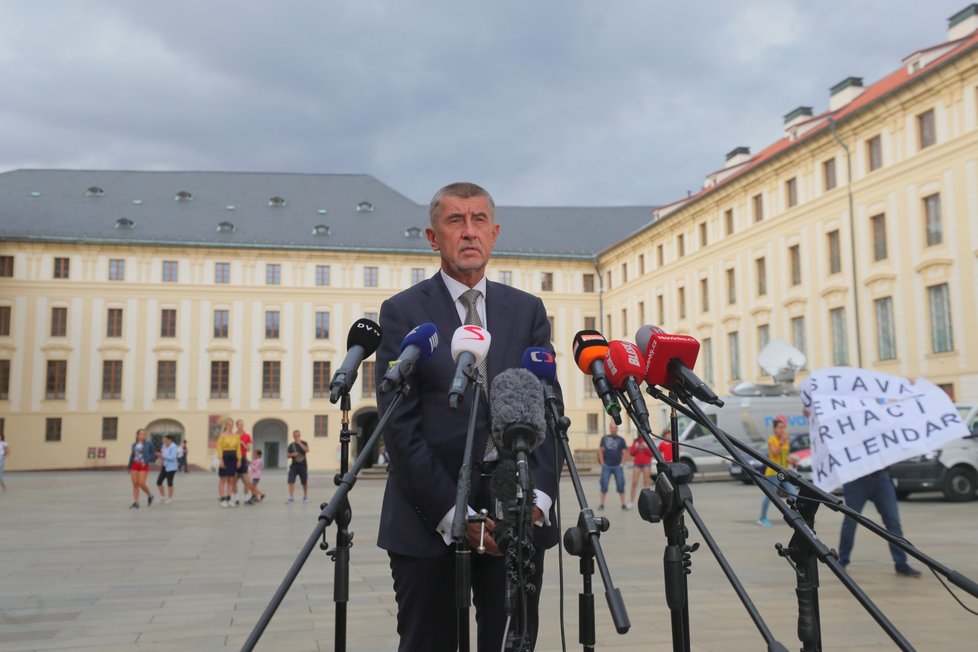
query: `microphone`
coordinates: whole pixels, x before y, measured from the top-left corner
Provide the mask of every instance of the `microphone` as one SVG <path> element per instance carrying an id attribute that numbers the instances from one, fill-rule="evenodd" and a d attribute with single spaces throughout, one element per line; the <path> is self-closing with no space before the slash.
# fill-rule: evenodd
<path id="1" fill-rule="evenodd" d="M 488 331 L 477 325 L 466 325 L 458 327 L 453 335 L 451 343 L 451 354 L 457 365 L 449 393 L 449 404 L 452 409 L 457 408 L 463 399 L 470 380 L 474 374 L 474 370 L 485 360 L 491 341 L 491 337 Z"/>
<path id="2" fill-rule="evenodd" d="M 643 339 L 647 342 L 646 350 L 645 381 L 652 385 L 659 385 L 668 389 L 679 389 L 706 403 L 722 406 L 723 402 L 708 385 L 698 378 L 691 369 L 695 364 L 700 345 L 696 339 L 688 335 L 679 335 L 669 334 L 654 326 L 643 326 L 635 336 L 640 343 Z"/>
<path id="3" fill-rule="evenodd" d="M 546 433 L 543 387 L 538 379 L 530 372 L 524 369 L 507 369 L 495 377 L 491 383 L 490 400 L 491 435 L 498 449 L 515 454 L 520 486 L 524 493 L 529 493 L 529 474 L 527 454 L 539 447 L 545 441 Z"/>
<path id="4" fill-rule="evenodd" d="M 649 415 L 639 383 L 645 378 L 645 368 L 643 358 L 638 346 L 629 342 L 616 340 L 610 342 L 604 359 L 610 383 L 617 389 L 624 391 L 627 395 L 638 422 L 639 427 L 650 432 Z"/>
<path id="5" fill-rule="evenodd" d="M 402 341 L 398 360 L 391 361 L 380 387 L 381 392 L 387 392 L 396 386 L 400 387 L 404 381 L 412 372 L 416 363 L 426 361 L 437 349 L 439 340 L 437 328 L 434 324 L 429 322 L 416 327 L 407 334 Z"/>
<path id="6" fill-rule="evenodd" d="M 348 334 L 347 343 L 348 352 L 342 364 L 334 374 L 330 386 L 330 402 L 336 404 L 341 395 L 348 394 L 356 381 L 360 364 L 377 350 L 381 339 L 382 331 L 378 324 L 368 319 L 363 318 L 357 320 L 351 327 Z"/>
<path id="7" fill-rule="evenodd" d="M 608 344 L 604 337 L 597 330 L 581 330 L 574 337 L 573 349 L 575 362 L 583 373 L 590 375 L 595 389 L 603 403 L 606 411 L 617 425 L 621 424 L 620 408 L 614 396 L 613 389 L 607 380 L 603 358 L 608 349 Z"/>

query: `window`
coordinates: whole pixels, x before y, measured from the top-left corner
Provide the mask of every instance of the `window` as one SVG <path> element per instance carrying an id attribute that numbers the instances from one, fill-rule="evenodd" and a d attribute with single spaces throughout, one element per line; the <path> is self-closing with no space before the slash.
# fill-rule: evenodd
<path id="1" fill-rule="evenodd" d="M 268 310 L 265 314 L 265 339 L 278 339 L 280 336 L 280 312 L 276 310 Z"/>
<path id="2" fill-rule="evenodd" d="M 874 300 L 874 305 L 876 317 L 877 349 L 878 361 L 893 360 L 897 358 L 895 339 L 893 305 L 891 296 Z"/>
<path id="3" fill-rule="evenodd" d="M 645 274 L 645 261 L 644 254 L 639 254 L 638 259 L 638 273 L 640 276 Z"/>
<path id="4" fill-rule="evenodd" d="M 735 304 L 737 299 L 736 294 L 736 279 L 735 270 L 731 268 L 726 271 L 727 298 L 728 304 L 732 305 Z"/>
<path id="5" fill-rule="evenodd" d="M 658 244 L 656 249 L 657 259 L 657 266 L 661 268 L 664 264 L 664 247 L 662 244 Z M 610 283 L 609 286 L 610 289 Z"/>
<path id="6" fill-rule="evenodd" d="M 215 265 L 215 273 L 214 280 L 215 284 L 230 284 L 230 263 L 224 262 L 217 262 Z"/>
<path id="7" fill-rule="evenodd" d="M 638 302 L 638 320 L 640 325 L 645 325 L 645 306 L 644 302 Z"/>
<path id="8" fill-rule="evenodd" d="M 0 359 L 0 400 L 9 400 L 9 393 L 11 365 L 11 361 L 8 359 Z"/>
<path id="9" fill-rule="evenodd" d="M 847 365 L 849 361 L 848 355 L 847 334 L 845 312 L 843 307 L 830 309 L 830 319 L 832 326 L 833 365 Z"/>
<path id="10" fill-rule="evenodd" d="M 14 257 L 10 255 L 0 255 L 0 277 L 13 277 L 14 261 Z"/>
<path id="11" fill-rule="evenodd" d="M 314 437 L 328 437 L 328 415 L 314 415 Z"/>
<path id="12" fill-rule="evenodd" d="M 833 230 L 827 234 L 827 241 L 829 261 L 829 273 L 833 274 L 841 272 L 841 254 L 840 235 L 838 230 Z"/>
<path id="13" fill-rule="evenodd" d="M 553 315 L 548 315 L 547 320 L 549 324 L 550 332 L 551 336 L 551 340 L 553 339 L 555 332 L 555 321 Z"/>
<path id="14" fill-rule="evenodd" d="M 62 419 L 60 418 L 46 418 L 45 423 L 45 442 L 61 442 Z"/>
<path id="15" fill-rule="evenodd" d="M 626 339 L 628 338 L 628 318 L 627 309 L 623 308 L 621 312 L 622 337 Z M 551 326 L 553 325 L 551 317 Z M 550 331 L 553 332 L 553 330 Z"/>
<path id="16" fill-rule="evenodd" d="M 919 148 L 922 149 L 934 145 L 936 141 L 935 115 L 932 109 L 917 115 L 918 136 Z"/>
<path id="17" fill-rule="evenodd" d="M 677 294 L 679 319 L 686 319 L 686 295 L 684 287 L 680 287 Z"/>
<path id="18" fill-rule="evenodd" d="M 104 441 L 116 441 L 118 438 L 118 417 L 102 417 L 102 434 L 101 439 Z"/>
<path id="19" fill-rule="evenodd" d="M 888 257 L 886 231 L 886 223 L 884 214 L 879 214 L 871 217 L 871 224 L 873 243 L 874 261 L 880 261 L 884 260 Z"/>
<path id="20" fill-rule="evenodd" d="M 708 312 L 710 308 L 708 281 L 707 277 L 700 280 L 701 312 Z"/>
<path id="21" fill-rule="evenodd" d="M 789 249 L 790 268 L 791 276 L 791 285 L 794 286 L 800 285 L 802 281 L 802 275 L 800 253 L 800 245 L 792 245 Z"/>
<path id="22" fill-rule="evenodd" d="M 330 335 L 330 313 L 326 311 L 316 311 L 315 336 L 316 339 L 329 339 Z"/>
<path id="23" fill-rule="evenodd" d="M 67 307 L 53 307 L 51 313 L 50 336 L 53 337 L 65 337 L 67 328 Z"/>
<path id="24" fill-rule="evenodd" d="M 662 294 L 656 296 L 657 304 L 657 324 L 665 324 L 664 298 Z"/>
<path id="25" fill-rule="evenodd" d="M 316 265 L 315 278 L 315 282 L 316 286 L 330 286 L 330 265 Z"/>
<path id="26" fill-rule="evenodd" d="M 948 285 L 945 283 L 937 285 L 928 288 L 930 308 L 932 339 L 932 352 L 937 353 L 949 352 L 954 350 L 952 327 L 950 308 Z"/>
<path id="27" fill-rule="evenodd" d="M 54 262 L 53 277 L 56 279 L 69 279 L 70 259 L 66 257 L 55 257 Z"/>
<path id="28" fill-rule="evenodd" d="M 498 282 L 508 286 L 512 286 L 512 271 L 498 271 Z M 593 278 L 592 281 L 593 284 Z"/>
<path id="29" fill-rule="evenodd" d="M 788 208 L 796 206 L 798 202 L 797 185 L 797 179 L 793 177 L 785 182 L 785 187 L 786 203 Z"/>
<path id="30" fill-rule="evenodd" d="M 313 398 L 328 398 L 330 394 L 329 388 L 331 380 L 331 363 L 328 361 L 313 361 Z"/>
<path id="31" fill-rule="evenodd" d="M 610 270 L 609 269 L 606 273 L 606 289 L 610 290 L 612 287 L 612 274 Z"/>
<path id="32" fill-rule="evenodd" d="M 378 267 L 372 266 L 364 267 L 364 287 L 378 287 Z"/>
<path id="33" fill-rule="evenodd" d="M 583 291 L 586 293 L 595 293 L 595 274 L 585 273 L 583 276 Z"/>
<path id="34" fill-rule="evenodd" d="M 805 316 L 798 316 L 791 318 L 792 345 L 797 349 L 803 353 L 805 353 L 806 349 Z"/>
<path id="35" fill-rule="evenodd" d="M 868 171 L 872 172 L 882 167 L 882 154 L 881 137 L 877 135 L 866 141 L 866 150 Z"/>
<path id="36" fill-rule="evenodd" d="M 734 232 L 734 214 L 733 209 L 727 209 L 724 214 L 725 235 L 732 235 Z"/>
<path id="37" fill-rule="evenodd" d="M 376 392 L 375 387 L 375 361 L 364 361 L 361 366 L 361 393 L 363 398 L 374 397 Z"/>
<path id="38" fill-rule="evenodd" d="M 627 262 L 623 262 L 621 266 L 621 271 L 622 283 L 626 283 L 628 280 L 628 269 Z"/>
<path id="39" fill-rule="evenodd" d="M 215 309 L 213 317 L 213 337 L 216 339 L 223 339 L 229 337 L 229 311 L 226 309 Z"/>
<path id="40" fill-rule="evenodd" d="M 425 279 L 425 270 L 422 268 L 411 268 L 411 284 L 414 285 L 419 283 Z"/>
<path id="41" fill-rule="evenodd" d="M 45 399 L 64 399 L 65 395 L 67 364 L 67 360 L 47 360 L 46 387 Z"/>
<path id="42" fill-rule="evenodd" d="M 281 285 L 281 264 L 270 264 L 266 264 L 266 285 Z"/>
<path id="43" fill-rule="evenodd" d="M 102 399 L 121 399 L 122 375 L 122 360 L 105 360 L 103 364 L 102 393 Z"/>
<path id="44" fill-rule="evenodd" d="M 594 434 L 598 432 L 598 413 L 587 413 L 587 432 L 590 434 Z"/>
<path id="45" fill-rule="evenodd" d="M 753 218 L 755 223 L 762 221 L 764 217 L 763 202 L 763 194 L 757 194 L 752 198 Z"/>
<path id="46" fill-rule="evenodd" d="M 924 198 L 924 202 L 926 223 L 926 237 L 927 245 L 931 246 L 943 243 L 942 214 L 941 216 L 940 194 L 934 194 Z"/>
<path id="47" fill-rule="evenodd" d="M 731 379 L 740 379 L 741 375 L 740 365 L 739 344 L 739 334 L 736 330 L 732 332 L 728 333 L 728 346 L 730 357 L 730 375 Z"/>
<path id="48" fill-rule="evenodd" d="M 701 248 L 708 246 L 708 234 L 707 223 L 704 221 L 699 224 L 699 244 Z"/>
<path id="49" fill-rule="evenodd" d="M 211 361 L 211 381 L 210 398 L 228 398 L 229 392 L 229 361 Z"/>
<path id="50" fill-rule="evenodd" d="M 584 319 L 584 330 L 596 330 L 596 317 L 592 316 L 585 316 Z"/>
<path id="51" fill-rule="evenodd" d="M 553 291 L 553 272 L 541 272 L 541 291 Z"/>
<path id="52" fill-rule="evenodd" d="M 262 366 L 262 398 L 280 398 L 281 361 L 263 361 Z"/>
<path id="53" fill-rule="evenodd" d="M 177 362 L 170 360 L 162 360 L 157 362 L 157 399 L 172 399 L 176 398 L 176 374 Z"/>
<path id="54" fill-rule="evenodd" d="M 109 259 L 109 281 L 124 281 L 125 277 L 125 260 L 121 259 Z"/>
<path id="55" fill-rule="evenodd" d="M 176 283 L 178 280 L 178 261 L 162 261 L 162 282 L 169 282 Z"/>
<path id="56" fill-rule="evenodd" d="M 755 263 L 757 279 L 757 292 L 758 296 L 764 296 L 767 294 L 766 273 L 766 260 L 763 256 L 756 259 Z"/>
<path id="57" fill-rule="evenodd" d="M 825 192 L 832 190 L 837 186 L 836 169 L 836 164 L 835 157 L 822 162 L 823 182 L 823 188 Z"/>
<path id="58" fill-rule="evenodd" d="M 10 335 L 11 315 L 11 306 L 0 306 L 0 336 L 6 337 Z"/>
<path id="59" fill-rule="evenodd" d="M 681 257 L 685 255 L 685 241 L 684 234 L 677 234 L 677 257 Z"/>
<path id="60" fill-rule="evenodd" d="M 378 313 L 371 311 L 366 311 L 363 315 L 364 318 L 374 322 L 378 322 Z"/>
<path id="61" fill-rule="evenodd" d="M 107 312 L 106 337 L 111 338 L 115 338 L 122 337 L 123 325 L 123 308 L 109 308 Z"/>
<path id="62" fill-rule="evenodd" d="M 170 308 L 161 310 L 161 337 L 168 338 L 176 337 L 176 309 L 168 309 Z"/>
<path id="63" fill-rule="evenodd" d="M 702 358 L 704 363 L 704 380 L 708 383 L 712 383 L 714 380 L 713 355 L 712 346 L 712 338 L 707 337 L 702 339 L 702 346 L 703 354 Z"/>
<path id="64" fill-rule="evenodd" d="M 770 342 L 770 328 L 768 324 L 762 324 L 757 327 L 758 351 L 762 350 Z"/>

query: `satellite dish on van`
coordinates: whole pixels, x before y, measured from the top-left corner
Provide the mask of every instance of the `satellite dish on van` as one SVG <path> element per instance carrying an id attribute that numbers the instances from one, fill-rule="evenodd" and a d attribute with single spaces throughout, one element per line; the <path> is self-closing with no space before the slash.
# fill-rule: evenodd
<path id="1" fill-rule="evenodd" d="M 807 359 L 804 353 L 781 339 L 771 339 L 758 355 L 757 362 L 760 367 L 778 383 L 793 383 L 796 372 L 805 366 Z"/>

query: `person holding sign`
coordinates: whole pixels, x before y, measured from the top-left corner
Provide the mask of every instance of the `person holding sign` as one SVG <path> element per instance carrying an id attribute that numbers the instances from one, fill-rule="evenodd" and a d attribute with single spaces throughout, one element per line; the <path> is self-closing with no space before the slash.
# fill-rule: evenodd
<path id="1" fill-rule="evenodd" d="M 788 419 L 783 415 L 777 415 L 773 423 L 773 433 L 767 443 L 769 459 L 781 467 L 794 466 L 798 463 L 794 456 L 790 454 L 790 443 L 787 431 Z M 788 494 L 796 495 L 798 489 L 789 482 L 778 478 L 774 469 L 765 467 L 765 480 L 779 488 L 779 495 L 785 498 Z M 771 527 L 771 523 L 767 516 L 770 500 L 766 494 L 762 500 L 760 516 L 757 523 L 764 527 Z"/>

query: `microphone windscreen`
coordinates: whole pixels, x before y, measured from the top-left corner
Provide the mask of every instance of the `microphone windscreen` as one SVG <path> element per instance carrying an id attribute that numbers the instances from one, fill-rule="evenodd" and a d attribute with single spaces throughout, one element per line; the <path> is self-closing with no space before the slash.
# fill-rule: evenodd
<path id="1" fill-rule="evenodd" d="M 645 379 L 647 383 L 656 385 L 669 386 L 675 383 L 675 379 L 669 371 L 669 364 L 672 360 L 677 359 L 690 370 L 694 367 L 700 345 L 696 339 L 688 335 L 675 335 L 663 333 L 655 333 L 651 339 L 646 357 L 645 374 Z"/>
<path id="2" fill-rule="evenodd" d="M 540 445 L 545 438 L 546 430 L 543 387 L 537 377 L 525 369 L 518 368 L 505 370 L 493 379 L 489 392 L 490 402 L 491 433 L 497 445 L 503 444 L 504 432 L 508 426 L 521 425 L 533 431 L 534 441 L 529 443 L 531 451 Z"/>
<path id="3" fill-rule="evenodd" d="M 373 354 L 377 349 L 381 340 L 382 331 L 378 324 L 369 319 L 361 318 L 352 325 L 348 334 L 347 345 L 348 350 L 355 346 L 363 347 L 364 353 L 362 357 L 366 358 Z"/>
<path id="4" fill-rule="evenodd" d="M 644 379 L 645 375 L 644 359 L 636 345 L 625 341 L 616 340 L 609 343 L 607 352 L 604 359 L 608 379 L 615 388 L 622 389 L 626 378 L 631 377 L 640 382 Z"/>
<path id="5" fill-rule="evenodd" d="M 525 350 L 521 364 L 522 368 L 530 372 L 542 382 L 552 385 L 556 382 L 556 371 L 555 354 L 549 350 L 543 347 L 530 347 Z"/>
<path id="6" fill-rule="evenodd" d="M 636 331 L 635 341 L 643 355 L 643 356 L 647 354 L 648 348 L 653 334 L 658 333 L 664 333 L 665 331 L 657 326 L 649 325 L 644 325 Z"/>
<path id="7" fill-rule="evenodd" d="M 453 360 L 457 362 L 459 355 L 463 352 L 472 353 L 475 357 L 475 364 L 479 365 L 485 358 L 490 348 L 491 338 L 490 333 L 478 325 L 465 325 L 460 327 L 454 332 L 451 343 L 451 353 Z"/>
<path id="8" fill-rule="evenodd" d="M 437 328 L 434 324 L 429 322 L 420 325 L 416 327 L 406 335 L 402 341 L 400 349 L 403 352 L 408 346 L 415 345 L 420 349 L 421 353 L 418 360 L 423 361 L 429 358 L 437 349 L 439 340 Z"/>
<path id="9" fill-rule="evenodd" d="M 496 522 L 496 528 L 502 533 L 506 528 L 506 507 L 517 499 L 516 466 L 515 461 L 511 459 L 502 459 L 498 464 L 493 472 L 490 482 L 490 494 L 493 507 L 493 518 Z"/>
<path id="10" fill-rule="evenodd" d="M 596 360 L 603 358 L 609 345 L 601 333 L 595 330 L 582 330 L 575 335 L 573 345 L 573 351 L 575 362 L 582 372 L 589 375 L 591 374 L 591 364 Z"/>

